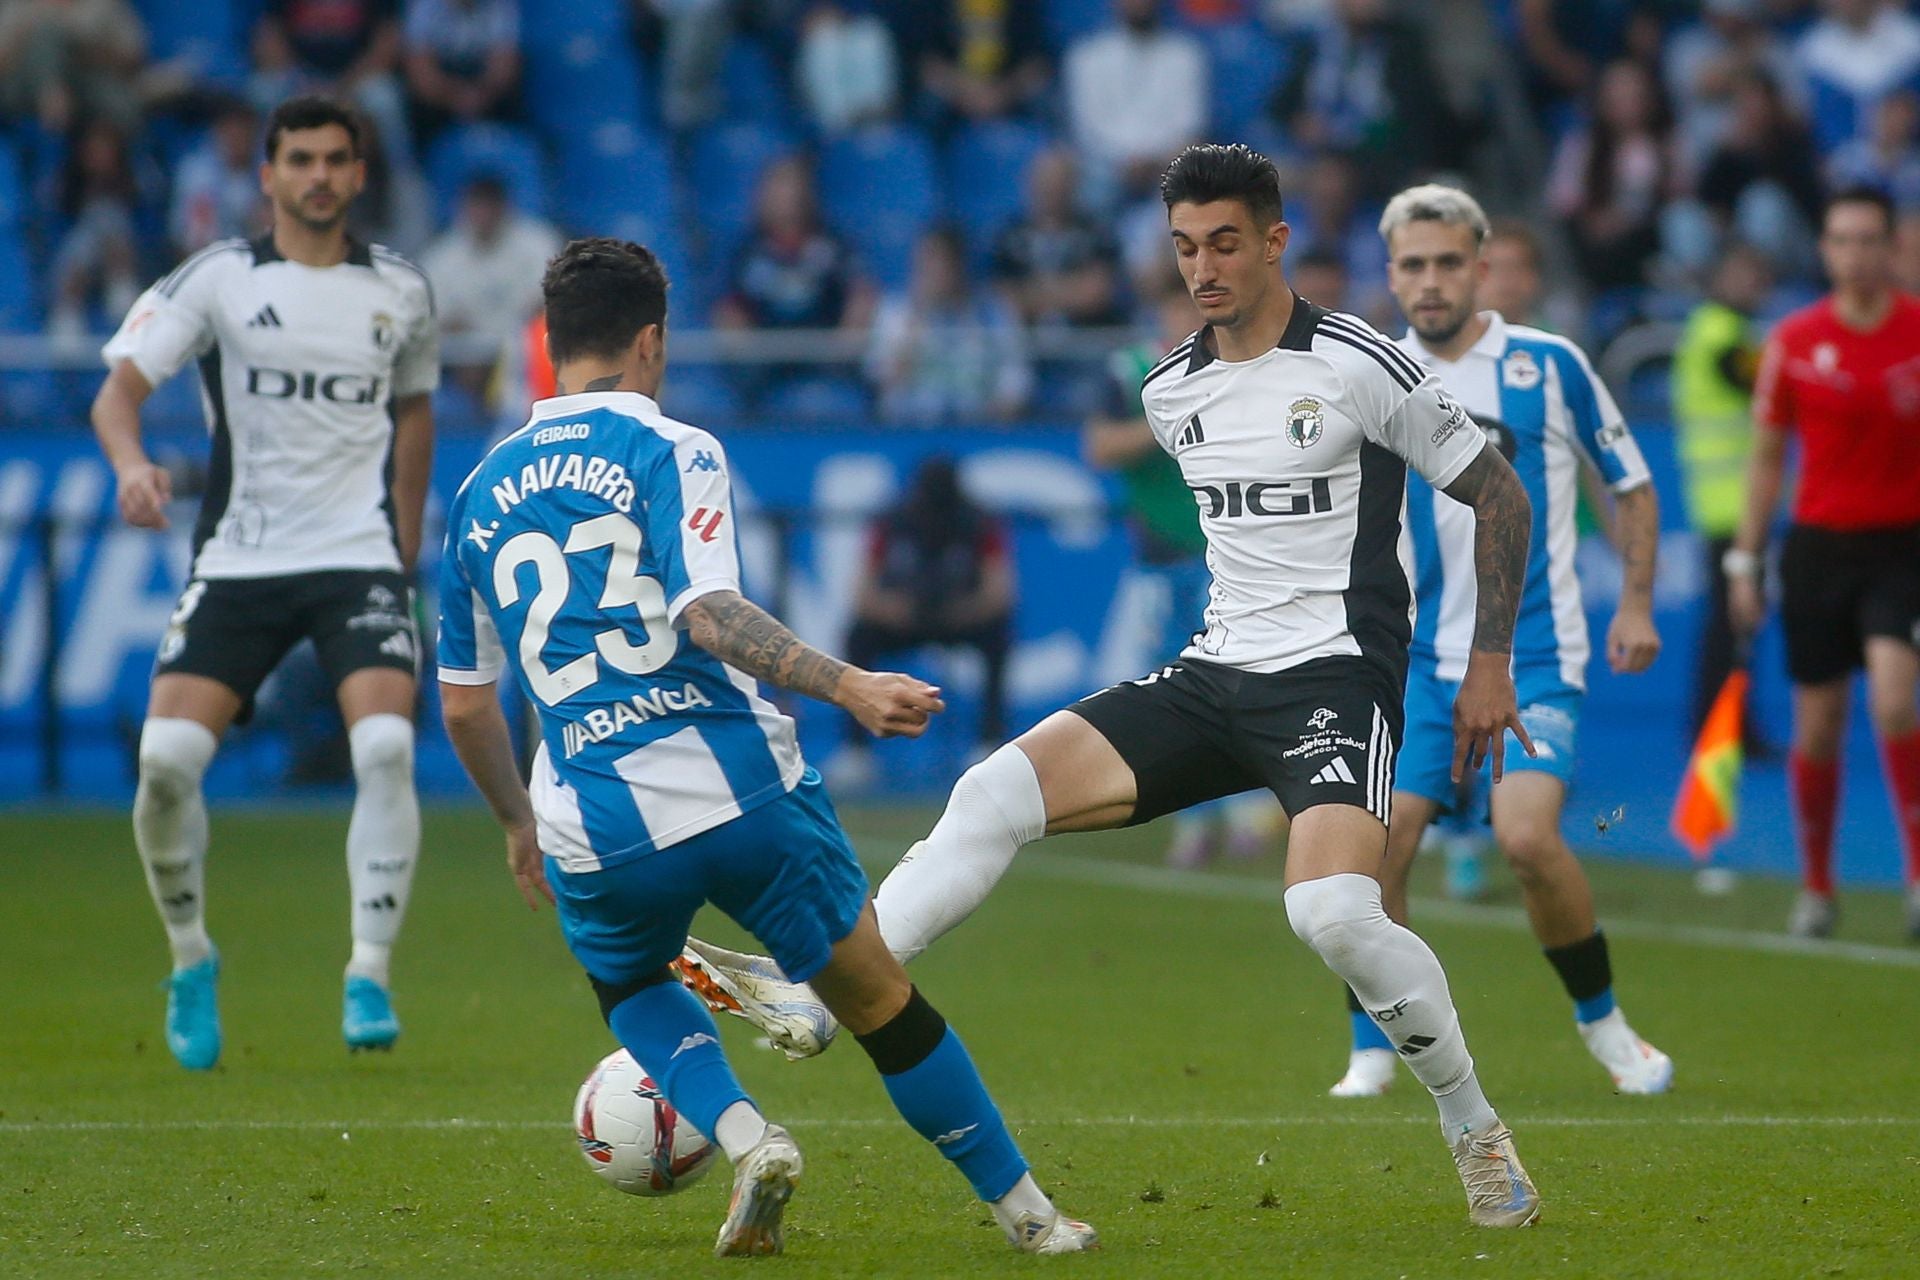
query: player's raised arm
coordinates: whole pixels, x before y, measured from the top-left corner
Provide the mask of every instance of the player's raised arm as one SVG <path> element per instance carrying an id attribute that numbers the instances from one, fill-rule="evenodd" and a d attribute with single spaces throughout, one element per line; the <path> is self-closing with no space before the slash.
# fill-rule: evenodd
<path id="1" fill-rule="evenodd" d="M 1475 509 L 1476 620 L 1473 647 L 1455 708 L 1456 749 L 1453 771 L 1456 781 L 1491 755 L 1494 781 L 1503 775 L 1502 733 L 1510 727 L 1531 755 L 1534 746 L 1520 720 L 1510 669 L 1513 634 L 1526 573 L 1532 515 L 1531 504 L 1515 472 L 1490 441 L 1443 490 L 1448 496 Z"/>
<path id="2" fill-rule="evenodd" d="M 931 715 L 945 709 L 937 688 L 904 674 L 869 672 L 827 655 L 803 642 L 780 621 L 733 590 L 722 590 L 703 595 L 685 606 L 680 616 L 694 643 L 735 668 L 780 687 L 840 706 L 876 736 L 920 736 Z"/>

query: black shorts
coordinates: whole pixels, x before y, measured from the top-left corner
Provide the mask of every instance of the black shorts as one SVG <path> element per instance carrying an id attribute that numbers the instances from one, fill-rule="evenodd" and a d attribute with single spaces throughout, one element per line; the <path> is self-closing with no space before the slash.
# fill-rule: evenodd
<path id="1" fill-rule="evenodd" d="M 1381 667 L 1362 657 L 1322 658 L 1282 672 L 1262 675 L 1191 659 L 1089 696 L 1071 708 L 1112 744 L 1136 776 L 1137 798 L 1129 826 L 1223 796 L 1263 787 L 1273 792 L 1290 817 L 1316 805 L 1334 803 L 1364 808 L 1386 823 L 1390 812 L 1394 758 L 1403 734 L 1403 691 Z"/>
<path id="2" fill-rule="evenodd" d="M 192 674 L 216 680 L 240 695 L 245 716 L 261 683 L 301 639 L 312 639 L 322 669 L 335 687 L 356 670 L 389 667 L 417 677 L 419 648 L 410 589 L 400 572 L 375 570 L 327 570 L 290 575 L 240 579 L 195 579 L 189 582 L 178 601 L 156 656 L 155 674 Z"/>
<path id="3" fill-rule="evenodd" d="M 1884 635 L 1920 647 L 1920 526 L 1852 532 L 1837 532 L 1796 524 L 1787 534 L 1781 555 L 1782 611 L 1789 675 L 1795 684 L 1822 684 L 1847 676 L 1862 664 L 1865 638 Z"/>

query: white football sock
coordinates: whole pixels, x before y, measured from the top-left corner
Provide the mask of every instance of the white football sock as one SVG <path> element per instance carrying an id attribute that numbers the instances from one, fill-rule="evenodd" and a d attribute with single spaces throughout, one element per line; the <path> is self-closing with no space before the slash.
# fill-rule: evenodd
<path id="1" fill-rule="evenodd" d="M 388 986 L 388 957 L 403 920 L 419 850 L 420 816 L 413 778 L 414 729 L 409 720 L 397 714 L 379 713 L 362 717 L 349 731 L 349 744 L 356 783 L 356 794 L 347 836 L 353 951 L 346 975 L 365 977 Z"/>
<path id="2" fill-rule="evenodd" d="M 714 1139 L 721 1147 L 730 1162 L 737 1164 L 765 1135 L 768 1125 L 764 1117 L 751 1102 L 740 1100 L 727 1107 L 716 1120 Z"/>
<path id="3" fill-rule="evenodd" d="M 1001 1199 L 991 1202 L 990 1207 L 997 1222 L 1010 1238 L 1014 1235 L 1018 1218 L 1024 1213 L 1044 1217 L 1053 1211 L 1053 1203 L 1038 1186 L 1029 1171 Z"/>
<path id="4" fill-rule="evenodd" d="M 1019 848 L 1045 834 L 1046 812 L 1037 774 L 1024 752 L 1009 743 L 966 771 L 955 786 L 944 813 L 926 839 L 916 844 L 886 877 L 874 899 L 881 934 L 891 952 L 904 963 L 918 956 L 936 939 L 960 923 L 978 907 L 1006 871 Z"/>
<path id="5" fill-rule="evenodd" d="M 204 864 L 208 841 L 208 821 L 201 784 L 204 773 L 216 750 L 218 738 L 204 726 L 190 719 L 158 717 L 145 721 L 138 749 L 139 778 L 133 809 L 135 839 L 151 894 L 165 924 L 175 969 L 188 967 L 207 958 L 213 949 L 204 924 Z"/>
<path id="6" fill-rule="evenodd" d="M 1429 947 L 1413 932 L 1393 922 L 1383 910 L 1379 883 L 1370 876 L 1348 873 L 1306 881 L 1286 889 L 1284 899 L 1291 927 L 1356 994 L 1418 1078 L 1435 1096 L 1449 1140 L 1457 1136 L 1463 1126 L 1475 1129 L 1495 1118 L 1478 1086 L 1441 965 Z"/>

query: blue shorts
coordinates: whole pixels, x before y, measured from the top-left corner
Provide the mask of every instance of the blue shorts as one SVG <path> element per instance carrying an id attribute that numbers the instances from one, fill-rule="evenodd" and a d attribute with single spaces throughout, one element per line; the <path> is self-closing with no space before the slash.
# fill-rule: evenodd
<path id="1" fill-rule="evenodd" d="M 1461 684 L 1439 678 L 1431 667 L 1416 661 L 1409 671 L 1405 706 L 1406 722 L 1403 744 L 1397 762 L 1394 790 L 1428 799 L 1447 812 L 1460 801 L 1451 775 L 1454 752 L 1453 706 Z M 1531 758 L 1510 731 L 1504 739 L 1504 769 L 1508 772 L 1544 772 L 1572 787 L 1578 726 L 1584 692 L 1557 679 L 1545 680 L 1522 675 L 1516 682 L 1521 719 L 1539 754 Z"/>
<path id="2" fill-rule="evenodd" d="M 827 963 L 832 946 L 852 932 L 868 900 L 869 884 L 815 771 L 809 768 L 795 790 L 710 830 L 643 857 L 597 871 L 568 873 L 549 857 L 545 865 L 567 946 L 592 977 L 610 986 L 631 982 L 663 967 L 680 955 L 696 911 L 710 901 L 755 936 L 792 980 L 807 981 Z"/>

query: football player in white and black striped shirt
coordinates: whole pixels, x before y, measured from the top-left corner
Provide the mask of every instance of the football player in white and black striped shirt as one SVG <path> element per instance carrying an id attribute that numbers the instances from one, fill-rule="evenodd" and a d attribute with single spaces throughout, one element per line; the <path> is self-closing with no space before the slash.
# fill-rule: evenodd
<path id="1" fill-rule="evenodd" d="M 139 409 L 154 387 L 193 361 L 201 380 L 212 444 L 209 484 L 194 532 L 192 573 L 159 650 L 141 742 L 134 819 L 136 842 L 172 948 L 166 1041 L 184 1067 L 206 1070 L 219 1058 L 221 1039 L 215 994 L 219 960 L 205 928 L 203 866 L 208 836 L 201 780 L 225 728 L 248 714 L 257 687 L 296 643 L 311 638 L 346 720 L 357 791 L 347 839 L 353 946 L 346 972 L 342 1030 L 350 1049 L 390 1047 L 399 1031 L 388 993 L 388 958 L 405 911 L 420 839 L 412 769 L 418 648 L 408 583 L 419 541 L 432 447 L 431 395 L 439 376 L 432 294 L 421 271 L 395 253 L 350 239 L 345 215 L 366 180 L 357 120 L 326 98 L 296 98 L 280 105 L 269 121 L 260 183 L 273 204 L 273 229 L 259 239 L 222 241 L 193 256 L 141 295 L 103 354 L 111 370 L 93 406 L 93 427 L 117 475 L 119 510 L 131 525 L 165 530 L 171 494 L 167 474 L 145 454 Z"/>
<path id="2" fill-rule="evenodd" d="M 1525 742 L 1508 665 L 1531 524 L 1528 500 L 1509 464 L 1427 372 L 1361 320 L 1319 307 L 1290 291 L 1280 265 L 1288 237 L 1274 165 L 1243 146 L 1193 146 L 1172 161 L 1161 183 L 1178 265 L 1207 325 L 1147 374 L 1143 397 L 1149 422 L 1197 497 L 1213 581 L 1202 629 L 1176 664 L 1062 710 L 965 773 L 935 829 L 903 858 L 875 896 L 880 930 L 893 953 L 909 960 L 975 910 L 1024 844 L 1050 833 L 1112 829 L 1256 786 L 1273 790 L 1291 816 L 1285 908 L 1293 928 L 1353 989 L 1436 1100 L 1476 1224 L 1515 1227 L 1535 1220 L 1541 1202 L 1477 1081 L 1440 964 L 1424 942 L 1384 913 L 1380 883 L 1411 633 L 1411 587 L 1398 553 L 1407 466 L 1477 512 L 1478 624 L 1456 709 L 1456 772 L 1493 758 L 1509 728 Z M 720 976 L 753 981 L 737 964 Z"/>

